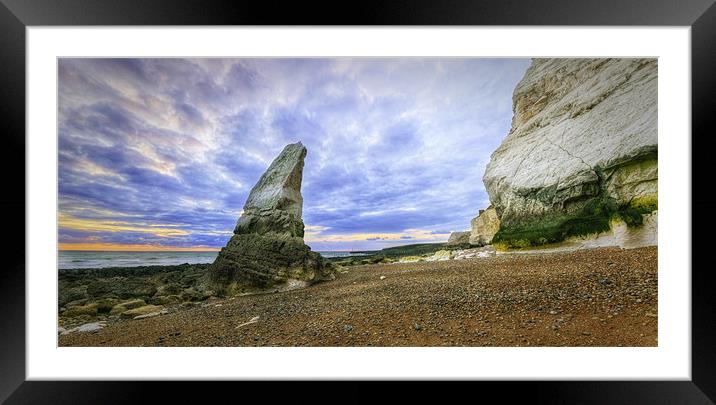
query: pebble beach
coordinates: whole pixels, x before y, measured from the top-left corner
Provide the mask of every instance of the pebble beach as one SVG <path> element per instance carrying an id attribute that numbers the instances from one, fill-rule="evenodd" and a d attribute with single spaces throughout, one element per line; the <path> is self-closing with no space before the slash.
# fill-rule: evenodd
<path id="1" fill-rule="evenodd" d="M 336 279 L 295 290 L 209 299 L 192 307 L 171 308 L 160 316 L 111 322 L 102 328 L 65 334 L 58 336 L 60 346 L 436 346 L 658 346 L 657 246 L 633 249 L 605 248 L 530 254 L 501 254 L 493 257 L 427 262 L 376 264 L 339 268 Z"/>

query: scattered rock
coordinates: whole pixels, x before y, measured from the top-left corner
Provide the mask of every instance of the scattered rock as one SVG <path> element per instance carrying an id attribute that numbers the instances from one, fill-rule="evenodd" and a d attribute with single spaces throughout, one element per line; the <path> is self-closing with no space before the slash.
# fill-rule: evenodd
<path id="1" fill-rule="evenodd" d="M 84 299 L 75 300 L 62 305 L 68 307 L 75 306 L 81 306 L 87 304 L 88 300 L 88 298 L 82 298 Z"/>
<path id="2" fill-rule="evenodd" d="M 380 276 L 380 280 L 382 280 L 386 279 L 386 276 Z"/>
<path id="3" fill-rule="evenodd" d="M 120 304 L 115 306 L 114 306 L 110 312 L 110 315 L 120 315 L 128 310 L 128 308 Z"/>
<path id="4" fill-rule="evenodd" d="M 147 301 L 149 304 L 158 305 L 163 305 L 180 303 L 182 300 L 179 295 L 160 296 L 156 296 L 155 294 L 155 296 L 151 298 Z"/>
<path id="5" fill-rule="evenodd" d="M 483 246 L 483 247 L 460 250 L 454 250 L 452 256 L 454 260 L 470 259 L 475 258 L 481 258 L 492 257 L 496 255 L 496 250 L 492 245 Z"/>
<path id="6" fill-rule="evenodd" d="M 147 304 L 144 300 L 140 299 L 136 299 L 128 301 L 117 304 L 129 309 L 129 310 L 141 307 L 147 305 Z"/>
<path id="7" fill-rule="evenodd" d="M 334 282 L 281 294 L 258 294 L 224 301 L 222 308 L 213 308 L 220 301 L 211 301 L 210 307 L 174 311 L 162 316 L 134 321 L 110 320 L 111 326 L 92 333 L 74 333 L 59 336 L 59 346 L 211 346 L 369 346 L 498 346 L 506 345 L 569 346 L 655 346 L 657 320 L 644 314 L 657 314 L 657 299 L 647 298 L 657 290 L 657 248 L 646 248 L 627 250 L 607 248 L 574 252 L 522 255 L 499 255 L 490 259 L 359 267 L 352 269 L 350 277 L 341 277 Z M 91 321 L 72 319 L 63 323 L 61 318 L 58 326 L 68 329 Z M 613 287 L 603 288 L 597 283 L 600 278 L 614 279 Z M 392 277 L 390 284 L 380 280 L 381 272 Z M 604 261 L 608 257 L 618 265 L 610 268 Z M 618 311 L 618 316 L 601 323 L 600 319 L 611 316 Z M 636 297 L 644 298 L 644 304 L 633 304 Z M 180 337 L 170 336 L 175 331 L 184 332 Z M 346 324 L 354 328 L 349 332 L 343 331 Z M 234 329 L 246 321 L 255 323 Z M 167 338 L 160 344 L 157 338 L 161 335 Z"/>
<path id="8" fill-rule="evenodd" d="M 65 280 L 61 280 L 58 291 L 59 306 L 72 305 L 84 305 L 87 300 L 87 285 L 78 285 L 72 286 L 67 283 L 61 282 Z"/>
<path id="9" fill-rule="evenodd" d="M 235 327 L 235 329 L 258 322 L 258 321 L 260 318 L 261 317 L 257 316 L 250 319 L 250 320 Z"/>
<path id="10" fill-rule="evenodd" d="M 86 292 L 92 297 L 115 296 L 124 299 L 139 297 L 150 297 L 154 295 L 157 290 L 154 284 L 147 279 L 132 277 L 127 277 L 120 280 L 109 278 L 99 278 L 87 284 Z"/>
<path id="11" fill-rule="evenodd" d="M 148 318 L 166 314 L 169 312 L 165 309 L 162 310 L 153 312 L 151 312 L 146 314 L 140 315 L 133 317 L 134 320 Z"/>
<path id="12" fill-rule="evenodd" d="M 83 324 L 77 327 L 67 330 L 65 334 L 79 332 L 94 332 L 99 330 L 108 324 L 104 321 L 97 321 L 99 322 L 94 322 Z"/>
<path id="13" fill-rule="evenodd" d="M 200 301 L 205 296 L 199 291 L 193 287 L 185 289 L 181 292 L 179 296 L 182 301 Z"/>
<path id="14" fill-rule="evenodd" d="M 431 262 L 434 261 L 440 261 L 451 260 L 453 257 L 453 252 L 449 250 L 441 250 L 436 252 L 431 256 L 425 258 L 425 261 Z"/>
<path id="15" fill-rule="evenodd" d="M 175 283 L 168 283 L 157 288 L 156 296 L 175 296 L 180 294 L 183 290 L 182 285 Z"/>
<path id="16" fill-rule="evenodd" d="M 348 324 L 343 326 L 345 327 L 343 328 L 346 333 L 347 331 L 347 333 L 352 331 L 353 330 L 353 326 Z"/>
<path id="17" fill-rule="evenodd" d="M 296 290 L 304 288 L 309 286 L 311 282 L 303 281 L 304 280 L 289 279 L 286 283 L 282 285 L 278 288 L 277 292 L 284 292 Z"/>
<path id="18" fill-rule="evenodd" d="M 134 309 L 128 310 L 122 313 L 121 316 L 127 318 L 134 318 L 141 315 L 145 315 L 153 313 L 162 311 L 164 309 L 162 306 L 152 305 L 146 305 Z"/>

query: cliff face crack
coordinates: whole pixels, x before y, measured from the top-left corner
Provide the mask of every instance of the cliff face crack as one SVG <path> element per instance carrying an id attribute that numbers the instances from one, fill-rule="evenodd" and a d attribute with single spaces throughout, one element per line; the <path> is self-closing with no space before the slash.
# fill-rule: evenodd
<path id="1" fill-rule="evenodd" d="M 578 160 L 585 166 L 596 176 L 597 180 L 597 193 L 592 197 L 599 197 L 603 195 L 605 191 L 606 183 L 604 176 L 604 174 L 599 166 L 591 166 L 582 158 L 573 154 L 561 145 L 556 143 L 548 137 L 544 137 L 548 142 L 558 148 L 569 156 L 573 158 Z M 559 201 L 560 205 L 560 209 L 564 209 L 565 203 L 569 199 L 564 199 L 566 200 Z M 564 137 L 566 130 L 562 132 L 562 143 L 564 143 Z M 555 184 L 559 187 L 561 176 L 560 176 Z"/>
<path id="2" fill-rule="evenodd" d="M 547 136 L 545 136 L 545 139 L 552 145 L 558 148 L 569 156 L 580 161 L 583 164 L 591 171 L 595 172 L 596 175 L 596 173 L 593 167 L 587 163 L 584 159 L 578 156 L 576 156 L 566 149 L 561 145 L 555 142 Z M 564 142 L 564 135 L 566 131 L 566 130 L 562 132 L 562 142 Z"/>
<path id="3" fill-rule="evenodd" d="M 525 154 L 524 155 L 518 164 L 513 174 L 513 177 L 517 176 L 521 167 L 525 160 L 526 160 L 533 155 L 532 154 L 539 144 L 539 142 L 535 142 L 535 145 L 531 148 L 529 152 Z"/>
<path id="4" fill-rule="evenodd" d="M 598 195 L 602 194 L 605 185 L 604 176 L 599 167 L 594 167 L 588 164 L 584 159 L 580 157 L 575 155 L 566 149 L 561 145 L 556 143 L 547 136 L 545 138 L 549 143 L 558 148 L 566 154 L 572 158 L 578 160 L 592 172 L 597 178 Z M 563 143 L 564 141 L 564 137 L 566 130 L 562 132 Z M 559 185 L 559 180 L 561 180 L 561 175 L 556 184 L 558 188 Z M 563 200 L 561 209 L 565 207 L 563 205 L 564 201 Z"/>

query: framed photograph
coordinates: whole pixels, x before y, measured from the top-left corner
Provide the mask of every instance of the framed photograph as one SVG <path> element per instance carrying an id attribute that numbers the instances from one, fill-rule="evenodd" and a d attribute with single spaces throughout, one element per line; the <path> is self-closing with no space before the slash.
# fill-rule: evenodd
<path id="1" fill-rule="evenodd" d="M 260 6 L 180 3 L 146 5 L 101 3 L 3 2 L 4 117 L 10 143 L 3 163 L 10 174 L 25 166 L 25 176 L 7 176 L 6 210 L 26 214 L 8 216 L 22 236 L 9 241 L 12 263 L 4 273 L 0 397 L 10 402 L 137 402 L 149 380 L 470 380 L 467 390 L 510 391 L 507 400 L 555 403 L 710 403 L 714 395 L 713 304 L 709 272 L 691 260 L 709 237 L 692 234 L 692 217 L 706 230 L 713 201 L 692 193 L 705 188 L 707 169 L 693 164 L 709 150 L 704 132 L 711 109 L 715 9 L 709 1 L 654 5 L 646 12 L 636 5 L 551 2 L 523 4 L 414 4 L 404 13 L 386 4 L 357 6 L 353 13 L 325 21 L 293 6 L 277 14 Z M 351 401 L 374 400 L 366 385 L 343 383 Z M 188 399 L 177 391 L 170 398 Z"/>

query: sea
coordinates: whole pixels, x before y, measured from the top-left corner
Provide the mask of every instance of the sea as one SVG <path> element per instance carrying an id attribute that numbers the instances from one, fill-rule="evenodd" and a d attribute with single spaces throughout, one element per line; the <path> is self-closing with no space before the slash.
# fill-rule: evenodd
<path id="1" fill-rule="evenodd" d="M 201 252 L 189 251 L 139 251 L 135 252 L 121 251 L 59 251 L 59 269 L 88 268 L 127 267 L 142 266 L 191 264 L 210 263 L 217 257 L 218 251 L 205 251 Z M 346 251 L 317 251 L 326 258 L 337 257 L 346 257 L 366 254 Z"/>

